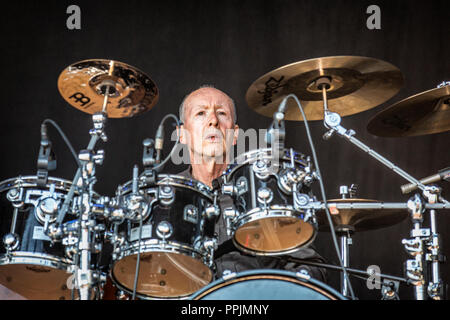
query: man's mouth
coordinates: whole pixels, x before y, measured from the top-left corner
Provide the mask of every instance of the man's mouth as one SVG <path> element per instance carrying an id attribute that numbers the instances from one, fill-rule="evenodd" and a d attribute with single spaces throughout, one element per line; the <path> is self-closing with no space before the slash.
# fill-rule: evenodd
<path id="1" fill-rule="evenodd" d="M 210 133 L 206 135 L 205 140 L 209 142 L 216 143 L 221 142 L 222 140 L 222 135 L 218 133 Z"/>

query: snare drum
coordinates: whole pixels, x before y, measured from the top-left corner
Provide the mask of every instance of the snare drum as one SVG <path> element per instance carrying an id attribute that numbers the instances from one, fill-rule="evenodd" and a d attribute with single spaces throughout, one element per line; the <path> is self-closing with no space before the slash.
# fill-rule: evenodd
<path id="1" fill-rule="evenodd" d="M 126 217 L 123 222 L 114 224 L 113 248 L 111 275 L 112 280 L 119 289 L 129 293 L 133 293 L 134 287 L 138 252 L 140 252 L 140 261 L 138 279 L 136 287 L 136 296 L 142 299 L 181 299 L 190 295 L 211 282 L 213 275 L 212 268 L 215 245 L 214 226 L 216 217 L 210 219 L 207 213 L 208 209 L 214 208 L 214 196 L 209 187 L 198 181 L 180 176 L 160 174 L 153 185 L 148 184 L 143 176 L 139 181 L 139 194 L 145 196 L 145 205 L 141 210 L 138 217 Z M 132 180 L 124 185 L 118 188 L 117 195 L 124 208 L 128 207 L 132 196 Z"/>
<path id="2" fill-rule="evenodd" d="M 308 275 L 281 270 L 263 270 L 261 269 L 231 274 L 213 282 L 190 297 L 194 300 L 346 300 L 339 292 L 325 284 L 312 278 Z"/>
<path id="3" fill-rule="evenodd" d="M 294 197 L 301 193 L 310 193 L 309 188 L 314 179 L 314 175 L 307 157 L 295 151 L 286 149 L 281 151 L 279 155 L 272 155 L 272 149 L 260 149 L 246 153 L 235 159 L 234 163 L 227 168 L 222 177 L 223 183 L 222 192 L 233 197 L 236 210 L 225 210 L 224 215 L 229 233 L 233 235 L 233 241 L 240 250 L 253 255 L 276 255 L 290 253 L 310 244 L 315 238 L 317 231 L 317 225 L 313 213 L 298 211 L 294 209 Z"/>
<path id="4" fill-rule="evenodd" d="M 0 284 L 28 299 L 57 299 L 62 300 L 71 298 L 71 291 L 68 287 L 67 279 L 72 275 L 72 261 L 66 256 L 64 246 L 60 243 L 52 243 L 50 238 L 44 232 L 44 225 L 55 221 L 58 213 L 71 186 L 71 182 L 62 179 L 49 177 L 45 186 L 38 185 L 36 176 L 26 176 L 13 178 L 0 182 L 1 203 L 0 228 L 2 240 L 0 247 Z M 75 219 L 73 213 L 69 211 L 66 216 L 66 220 Z"/>

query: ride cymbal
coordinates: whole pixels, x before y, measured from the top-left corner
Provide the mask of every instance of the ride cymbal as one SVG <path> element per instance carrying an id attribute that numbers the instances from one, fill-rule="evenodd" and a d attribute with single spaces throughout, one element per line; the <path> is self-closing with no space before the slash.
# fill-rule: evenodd
<path id="1" fill-rule="evenodd" d="M 308 120 L 323 120 L 323 100 L 322 91 L 318 88 L 316 80 L 326 76 L 330 81 L 330 87 L 327 92 L 329 110 L 335 112 L 342 116 L 347 116 L 367 110 L 383 103 L 398 93 L 403 84 L 403 77 L 399 69 L 389 63 L 372 58 L 355 56 L 333 56 L 313 59 L 294 63 L 281 67 L 262 76 L 249 87 L 246 94 L 246 100 L 251 109 L 262 115 L 272 118 L 283 98 L 289 94 L 295 94 L 301 102 L 303 109 Z M 304 121 L 296 103 L 293 99 L 288 99 L 285 120 Z"/>
<path id="2" fill-rule="evenodd" d="M 329 209 L 333 222 L 336 231 L 346 231 L 348 230 L 353 232 L 360 231 L 364 231 L 382 228 L 394 225 L 401 222 L 410 215 L 406 210 L 396 209 L 336 209 Z M 333 204 L 366 203 L 375 203 L 380 202 L 375 200 L 352 198 L 346 199 L 333 199 L 327 201 L 330 208 L 333 208 Z M 330 231 L 329 225 L 325 210 L 316 210 L 316 216 L 319 227 L 319 231 Z"/>
<path id="3" fill-rule="evenodd" d="M 426 135 L 443 132 L 450 130 L 450 84 L 442 87 L 429 90 L 415 95 L 396 103 L 375 115 L 369 122 L 367 129 L 371 134 L 383 137 L 402 137 Z"/>
<path id="4" fill-rule="evenodd" d="M 148 76 L 138 69 L 124 63 L 112 60 L 98 59 L 91 59 L 78 62 L 71 65 L 62 71 L 58 79 L 58 88 L 63 98 L 72 106 L 84 112 L 91 114 L 102 111 L 105 98 L 106 89 L 109 85 L 109 90 L 108 99 L 105 112 L 107 113 L 108 118 L 115 118 L 132 117 L 150 110 L 156 103 L 159 95 L 158 90 L 155 84 Z"/>

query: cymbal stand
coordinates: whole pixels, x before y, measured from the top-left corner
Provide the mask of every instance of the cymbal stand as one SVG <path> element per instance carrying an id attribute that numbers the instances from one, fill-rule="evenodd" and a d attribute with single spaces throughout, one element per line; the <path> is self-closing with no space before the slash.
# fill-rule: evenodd
<path id="1" fill-rule="evenodd" d="M 427 244 L 428 249 L 431 253 L 427 254 L 425 257 L 427 261 L 431 261 L 431 269 L 432 267 L 431 277 L 432 281 L 428 285 L 427 292 L 430 297 L 435 300 L 440 300 L 444 298 L 444 285 L 442 280 L 440 276 L 440 263 L 445 262 L 445 257 L 440 252 L 440 236 L 437 232 L 436 209 L 430 209 L 430 224 L 431 232 L 429 241 Z M 433 204 L 437 202 L 440 197 L 441 189 L 437 187 L 433 186 L 431 189 L 427 189 L 424 193 L 424 195 L 427 199 L 429 204 Z"/>
<path id="2" fill-rule="evenodd" d="M 89 131 L 91 137 L 87 149 L 81 150 L 78 156 L 81 164 L 76 173 L 73 182 L 57 218 L 56 223 L 50 225 L 46 233 L 54 239 L 61 238 L 64 234 L 62 223 L 66 213 L 73 198 L 76 188 L 79 188 L 79 196 L 77 200 L 79 201 L 79 221 L 78 246 L 75 251 L 77 252 L 79 258 L 78 265 L 75 265 L 73 269 L 76 287 L 79 291 L 79 300 L 88 300 L 92 299 L 93 288 L 97 283 L 105 280 L 103 276 L 97 270 L 91 270 L 91 253 L 94 251 L 98 253 L 100 244 L 95 244 L 95 234 L 104 226 L 96 225 L 94 195 L 93 187 L 96 182 L 95 171 L 95 165 L 102 165 L 104 158 L 104 151 L 100 150 L 96 152 L 93 150 L 99 139 L 107 142 L 107 137 L 104 131 L 105 125 L 107 118 L 106 108 L 109 96 L 115 85 L 114 81 L 107 79 L 100 85 L 104 96 L 102 112 L 98 112 L 92 115 L 94 128 Z M 114 66 L 111 62 L 110 75 Z"/>
<path id="3" fill-rule="evenodd" d="M 339 114 L 332 112 L 328 109 L 327 91 L 330 87 L 331 81 L 329 77 L 322 77 L 315 80 L 315 84 L 322 93 L 324 108 L 324 126 L 330 130 L 326 132 L 323 137 L 326 140 L 330 139 L 335 133 L 349 141 L 387 167 L 411 183 L 415 184 L 423 192 L 425 196 L 431 192 L 432 187 L 426 186 L 397 166 L 370 148 L 354 137 L 356 131 L 348 130 L 341 126 L 341 118 Z M 424 299 L 423 267 L 420 261 L 423 256 L 423 239 L 416 233 L 421 231 L 421 223 L 423 218 L 418 216 L 418 209 L 413 211 L 413 220 L 414 228 L 411 233 L 415 235 L 413 240 L 414 244 L 414 248 L 416 260 L 413 262 L 409 259 L 409 270 L 411 270 L 408 274 L 412 276 L 416 281 L 416 297 L 419 301 Z M 438 262 L 435 262 L 433 272 L 437 281 L 438 281 Z M 434 283 L 430 285 L 432 291 L 438 290 L 438 282 L 432 282 Z M 441 197 L 436 198 L 445 203 L 449 202 Z M 421 210 L 425 207 L 422 205 Z"/>

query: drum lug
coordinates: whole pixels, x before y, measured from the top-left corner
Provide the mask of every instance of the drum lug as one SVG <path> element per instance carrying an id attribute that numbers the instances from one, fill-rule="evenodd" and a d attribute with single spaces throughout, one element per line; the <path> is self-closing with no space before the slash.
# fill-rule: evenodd
<path id="1" fill-rule="evenodd" d="M 19 188 L 13 188 L 7 192 L 7 198 L 12 204 L 15 208 L 20 208 L 24 205 L 23 194 L 23 188 L 17 189 Z"/>
<path id="2" fill-rule="evenodd" d="M 164 186 L 160 186 L 159 191 L 159 197 L 160 203 L 167 206 L 171 205 L 174 202 L 175 198 L 175 194 L 173 188 L 170 186 L 166 185 Z"/>
<path id="3" fill-rule="evenodd" d="M 19 248 L 20 243 L 20 239 L 18 235 L 17 234 L 9 233 L 3 237 L 3 240 L 4 246 L 7 251 L 7 252 L 14 251 Z"/>
<path id="4" fill-rule="evenodd" d="M 226 208 L 225 210 L 224 208 L 223 216 L 225 220 L 226 224 L 227 235 L 230 236 L 231 236 L 234 230 L 232 230 L 231 225 L 232 221 L 239 215 L 239 212 L 236 210 L 232 208 Z"/>

